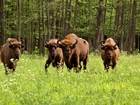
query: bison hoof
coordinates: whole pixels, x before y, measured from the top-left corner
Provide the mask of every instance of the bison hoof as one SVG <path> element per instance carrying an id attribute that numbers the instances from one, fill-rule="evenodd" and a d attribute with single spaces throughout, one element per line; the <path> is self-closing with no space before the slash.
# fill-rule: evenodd
<path id="1" fill-rule="evenodd" d="M 46 70 L 45 68 L 45 72 L 48 72 L 47 68 Z"/>
<path id="2" fill-rule="evenodd" d="M 8 75 L 8 72 L 6 70 L 5 75 Z"/>
<path id="3" fill-rule="evenodd" d="M 80 72 L 80 70 L 75 70 L 76 73 Z"/>
<path id="4" fill-rule="evenodd" d="M 84 72 L 87 72 L 87 70 L 84 70 Z"/>

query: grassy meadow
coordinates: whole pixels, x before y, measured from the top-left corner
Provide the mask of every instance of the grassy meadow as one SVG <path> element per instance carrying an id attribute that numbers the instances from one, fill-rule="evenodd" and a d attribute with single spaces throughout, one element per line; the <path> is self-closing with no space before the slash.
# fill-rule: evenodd
<path id="1" fill-rule="evenodd" d="M 75 73 L 74 71 L 68 72 L 65 66 L 63 70 L 61 69 L 58 71 L 51 66 L 48 69 L 48 73 L 44 73 L 44 67 L 47 56 L 45 57 L 34 55 L 22 55 L 18 63 L 15 73 L 10 72 L 9 75 L 5 75 L 4 67 L 0 62 L 0 105 L 139 105 L 140 103 L 140 54 L 133 55 L 129 55 L 122 53 L 120 58 L 116 67 L 114 71 L 110 69 L 108 73 L 105 72 L 102 61 L 100 55 L 96 54 L 90 54 L 88 63 L 87 68 L 87 72 L 83 72 L 83 70 L 79 73 Z"/>

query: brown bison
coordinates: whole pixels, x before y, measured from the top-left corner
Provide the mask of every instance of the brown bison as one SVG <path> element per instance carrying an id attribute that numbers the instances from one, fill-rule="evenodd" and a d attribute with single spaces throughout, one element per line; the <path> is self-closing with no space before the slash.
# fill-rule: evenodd
<path id="1" fill-rule="evenodd" d="M 20 49 L 24 47 L 22 43 L 18 41 L 14 38 L 8 38 L 6 42 L 1 48 L 1 60 L 4 66 L 5 70 L 5 74 L 8 74 L 8 69 L 13 69 L 11 70 L 15 71 L 17 65 L 17 61 L 19 60 L 20 53 L 21 55 Z"/>
<path id="2" fill-rule="evenodd" d="M 52 61 L 52 66 L 55 67 L 57 67 L 57 70 L 61 65 L 63 68 L 64 60 L 63 53 L 61 48 L 59 48 L 57 42 L 59 40 L 55 39 L 50 39 L 52 40 L 48 40 L 50 41 L 45 43 L 45 47 L 48 48 L 48 59 L 46 60 L 45 69 L 47 72 L 47 69 L 49 66 Z"/>
<path id="3" fill-rule="evenodd" d="M 106 40 L 103 44 L 102 42 L 101 52 L 101 56 L 104 64 L 105 71 L 106 69 L 107 73 L 110 65 L 112 68 L 113 70 L 116 65 L 120 55 L 120 51 L 119 48 L 116 43 L 112 38 L 109 38 L 107 39 Z"/>
<path id="4" fill-rule="evenodd" d="M 63 48 L 62 49 L 65 61 L 65 63 L 68 69 L 71 70 L 73 68 L 75 68 L 76 72 L 80 72 L 78 71 L 81 70 L 82 66 L 81 67 L 81 63 L 83 60 L 84 69 L 86 72 L 86 67 L 88 59 L 89 49 L 89 43 L 84 39 L 78 37 L 77 35 L 73 34 L 68 34 L 62 41 L 58 41 L 59 47 Z"/>

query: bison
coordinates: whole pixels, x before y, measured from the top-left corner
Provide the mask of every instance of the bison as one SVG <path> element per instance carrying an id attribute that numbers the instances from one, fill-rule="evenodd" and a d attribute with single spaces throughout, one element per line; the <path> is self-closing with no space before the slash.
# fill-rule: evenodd
<path id="1" fill-rule="evenodd" d="M 57 67 L 57 70 L 61 65 L 63 68 L 64 60 L 63 53 L 61 48 L 59 48 L 57 42 L 59 40 L 55 39 L 51 39 L 51 41 L 50 39 L 48 43 L 46 40 L 45 47 L 48 48 L 48 59 L 46 60 L 45 69 L 47 72 L 47 69 L 49 66 L 52 61 L 52 66 L 55 67 Z"/>
<path id="2" fill-rule="evenodd" d="M 83 60 L 84 70 L 85 71 L 86 71 L 87 61 L 88 61 L 89 47 L 89 43 L 84 39 L 80 38 L 75 34 L 71 33 L 73 34 L 68 34 L 63 40 L 59 41 L 58 42 L 59 47 L 61 47 L 63 52 L 65 63 L 67 67 L 69 70 L 69 71 L 73 68 L 75 68 L 76 72 L 79 72 L 81 69 L 82 68 L 81 63 Z"/>
<path id="3" fill-rule="evenodd" d="M 17 64 L 17 63 L 19 59 L 19 57 L 21 53 L 21 48 L 25 47 L 24 46 L 23 44 L 16 39 L 14 38 L 8 38 L 6 42 L 1 48 L 1 60 L 4 66 L 5 70 L 5 74 L 8 74 L 8 69 L 12 69 L 13 73 L 15 71 Z"/>
<path id="4" fill-rule="evenodd" d="M 116 65 L 120 55 L 120 51 L 118 45 L 117 47 L 117 43 L 111 38 L 107 38 L 109 39 L 105 39 L 107 40 L 103 43 L 101 43 L 102 47 L 101 48 L 101 57 L 103 61 L 105 70 L 108 72 L 109 66 L 113 67 L 112 68 L 113 70 Z"/>

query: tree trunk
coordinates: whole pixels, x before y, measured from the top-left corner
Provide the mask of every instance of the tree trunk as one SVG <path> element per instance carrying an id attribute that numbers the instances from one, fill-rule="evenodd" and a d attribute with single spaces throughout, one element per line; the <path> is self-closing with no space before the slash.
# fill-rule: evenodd
<path id="1" fill-rule="evenodd" d="M 130 0 L 130 3 L 128 3 L 128 10 L 129 12 L 127 18 L 127 27 L 126 25 L 127 29 L 127 36 L 126 43 L 125 43 L 127 47 L 126 47 L 128 52 L 131 53 L 132 53 L 132 40 L 134 40 L 130 38 L 132 37 L 131 33 L 132 35 L 131 30 L 132 26 L 131 28 L 132 22 L 131 23 L 132 17 L 132 0 Z"/>
<path id="2" fill-rule="evenodd" d="M 65 16 L 64 7 L 64 1 L 66 0 L 62 0 L 62 38 L 64 38 L 65 34 L 65 17 L 64 14 Z"/>
<path id="3" fill-rule="evenodd" d="M 102 40 L 103 40 L 103 36 L 104 26 L 104 11 L 105 9 L 104 4 L 104 0 L 100 0 L 99 3 L 99 7 L 97 13 L 98 11 L 97 18 L 97 22 L 95 34 L 94 39 L 94 50 L 100 50 L 99 42 Z"/>
<path id="4" fill-rule="evenodd" d="M 66 0 L 65 12 L 64 25 L 64 36 L 67 35 L 67 31 L 68 27 L 67 23 L 68 21 L 68 0 Z"/>
<path id="5" fill-rule="evenodd" d="M 124 23 L 125 25 L 124 20 L 124 16 L 125 12 L 124 14 L 125 8 L 125 3 L 122 2 L 121 11 L 121 21 L 120 19 L 121 23 L 121 27 L 120 25 L 121 33 L 120 37 L 119 46 L 120 50 L 123 50 L 124 44 Z"/>
<path id="6" fill-rule="evenodd" d="M 0 46 L 4 44 L 5 40 L 5 28 L 4 15 L 4 0 L 0 0 Z"/>
<path id="7" fill-rule="evenodd" d="M 70 0 L 68 4 L 68 12 L 67 25 L 67 33 L 65 34 L 69 34 L 71 29 L 69 28 L 71 28 L 70 25 L 71 13 L 71 0 Z"/>
<path id="8" fill-rule="evenodd" d="M 118 0 L 116 5 L 117 5 L 116 9 L 116 13 L 115 16 L 116 14 L 115 18 L 114 31 L 112 32 L 114 32 L 113 36 L 114 40 L 118 35 L 118 29 L 119 25 L 120 11 L 120 0 Z"/>
<path id="9" fill-rule="evenodd" d="M 131 23 L 132 21 L 131 26 L 131 32 L 130 37 L 132 42 L 130 43 L 132 43 L 131 48 L 132 48 L 132 52 L 136 51 L 135 50 L 135 39 L 136 25 L 136 14 L 137 4 L 137 0 L 135 0 L 133 1 L 132 12 L 132 19 Z"/>
<path id="10" fill-rule="evenodd" d="M 39 25 L 38 29 L 39 35 L 39 53 L 41 56 L 42 52 L 42 43 L 41 30 L 41 13 L 40 12 L 41 8 L 41 4 L 40 6 L 41 1 L 39 0 L 38 3 L 38 19 Z"/>
<path id="11" fill-rule="evenodd" d="M 44 46 L 46 45 L 44 45 L 46 37 L 45 39 L 45 29 L 44 16 L 44 0 L 42 0 L 42 31 L 43 35 L 42 48 L 42 55 L 45 56 L 45 47 Z"/>
<path id="12" fill-rule="evenodd" d="M 76 21 L 77 17 L 77 10 L 78 0 L 76 0 L 74 12 L 74 17 L 73 28 L 73 32 L 75 32 Z"/>
<path id="13" fill-rule="evenodd" d="M 49 5 L 49 1 L 47 1 L 47 38 L 50 39 L 50 33 L 51 35 L 50 30 L 50 12 Z"/>
<path id="14" fill-rule="evenodd" d="M 90 19 L 91 13 L 90 15 L 91 11 L 91 0 L 88 0 L 88 19 L 89 17 L 88 22 L 87 30 L 88 36 L 89 48 L 92 48 L 91 45 L 92 47 L 91 41 L 91 37 L 90 30 L 91 26 L 90 28 L 91 24 L 91 20 Z M 92 49 L 89 50 L 91 51 Z"/>
<path id="15" fill-rule="evenodd" d="M 55 10 L 52 10 L 52 37 L 54 40 L 56 33 L 56 27 L 55 20 L 56 22 L 55 15 Z"/>
<path id="16" fill-rule="evenodd" d="M 17 39 L 20 40 L 20 32 L 21 28 L 20 23 L 20 0 L 18 0 L 18 29 L 17 27 L 18 31 Z"/>

